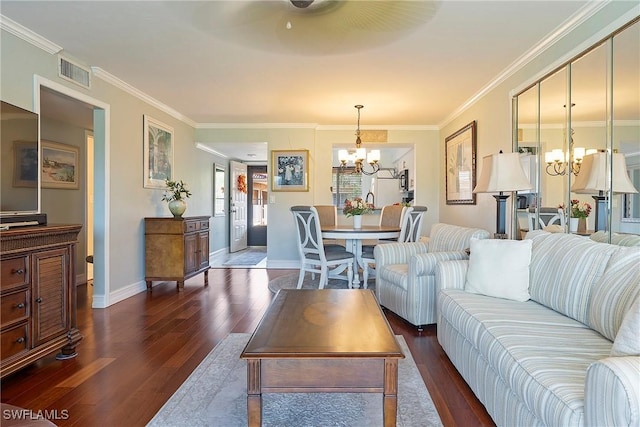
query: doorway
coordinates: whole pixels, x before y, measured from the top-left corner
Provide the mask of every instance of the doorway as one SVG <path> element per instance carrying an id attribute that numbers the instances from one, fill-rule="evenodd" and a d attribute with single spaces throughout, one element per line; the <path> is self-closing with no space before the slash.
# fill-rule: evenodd
<path id="1" fill-rule="evenodd" d="M 267 215 L 268 185 L 267 165 L 261 166 L 248 166 L 247 171 L 248 179 L 248 191 L 249 197 L 248 204 L 250 208 L 248 211 L 248 235 L 247 237 L 249 246 L 266 246 L 267 242 Z"/>

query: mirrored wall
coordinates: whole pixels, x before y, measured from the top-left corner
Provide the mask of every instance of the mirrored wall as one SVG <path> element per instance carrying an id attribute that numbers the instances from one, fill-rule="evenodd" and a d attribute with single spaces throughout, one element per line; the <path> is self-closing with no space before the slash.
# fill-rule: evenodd
<path id="1" fill-rule="evenodd" d="M 514 203 L 514 235 L 518 236 L 530 228 L 541 228 L 540 213 L 556 211 L 562 220 L 555 223 L 565 231 L 588 235 L 598 230 L 640 234 L 640 197 L 635 190 L 640 189 L 640 48 L 640 22 L 636 19 L 605 40 L 577 56 L 516 95 L 513 102 L 514 150 L 520 152 L 522 163 L 532 183 L 533 190 L 518 193 L 517 203 Z M 537 217 L 529 224 L 529 213 L 533 213 Z M 589 211 L 586 220 L 570 218 L 584 216 Z"/>

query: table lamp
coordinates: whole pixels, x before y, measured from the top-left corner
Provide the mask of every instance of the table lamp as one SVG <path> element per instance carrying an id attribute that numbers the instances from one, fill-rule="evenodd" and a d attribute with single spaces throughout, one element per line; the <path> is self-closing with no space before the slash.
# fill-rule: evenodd
<path id="1" fill-rule="evenodd" d="M 510 194 L 502 193 L 530 189 L 532 186 L 525 174 L 520 161 L 520 153 L 504 153 L 501 151 L 497 154 L 490 155 L 483 158 L 483 165 L 479 179 L 477 184 L 473 191 L 475 193 L 500 193 L 494 196 L 497 202 L 496 232 L 494 236 L 496 238 L 506 239 L 507 237 L 505 224 L 506 220 L 506 201 Z"/>
<path id="2" fill-rule="evenodd" d="M 571 187 L 572 192 L 584 194 L 598 194 L 593 196 L 595 203 L 595 231 L 603 230 L 607 230 L 607 206 L 605 192 L 612 188 L 614 194 L 637 193 L 638 191 L 634 186 L 627 173 L 626 162 L 623 154 L 619 153 L 613 153 L 613 166 L 612 185 L 609 184 L 609 174 L 610 170 L 607 166 L 607 152 L 598 152 L 584 156 L 580 171 Z"/>

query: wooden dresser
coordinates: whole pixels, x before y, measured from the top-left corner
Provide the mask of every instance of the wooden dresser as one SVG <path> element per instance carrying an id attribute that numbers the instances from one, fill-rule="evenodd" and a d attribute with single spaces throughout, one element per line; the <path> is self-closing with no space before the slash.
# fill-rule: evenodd
<path id="1" fill-rule="evenodd" d="M 185 280 L 198 274 L 204 272 L 204 285 L 208 286 L 209 254 L 209 216 L 196 216 L 192 217 L 174 218 L 163 217 L 145 218 L 145 279 L 148 292 L 152 287 L 152 281 L 177 281 L 178 291 L 183 289 Z"/>
<path id="2" fill-rule="evenodd" d="M 0 313 L 1 357 L 0 378 L 5 376 L 59 349 L 61 351 L 55 358 L 66 359 L 76 356 L 75 346 L 83 338 L 78 329 L 76 316 L 77 298 L 74 261 L 78 234 L 82 225 L 47 225 L 41 226 L 17 228 L 0 232 L 0 296 L 1 308 Z"/>

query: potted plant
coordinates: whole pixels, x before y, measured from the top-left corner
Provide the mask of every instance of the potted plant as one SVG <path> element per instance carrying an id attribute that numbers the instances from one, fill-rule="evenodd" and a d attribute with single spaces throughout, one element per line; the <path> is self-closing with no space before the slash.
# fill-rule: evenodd
<path id="1" fill-rule="evenodd" d="M 591 209 L 591 205 L 586 202 L 582 202 L 576 199 L 571 200 L 569 215 L 569 230 L 571 233 L 582 232 L 586 232 L 586 219 L 590 215 Z M 564 209 L 564 204 L 560 204 L 558 207 Z"/>
<path id="2" fill-rule="evenodd" d="M 167 201 L 169 209 L 175 218 L 180 218 L 186 209 L 186 203 L 184 199 L 189 198 L 192 193 L 186 188 L 186 184 L 181 180 L 177 181 L 166 179 L 165 181 L 167 188 L 162 198 L 163 201 Z"/>

